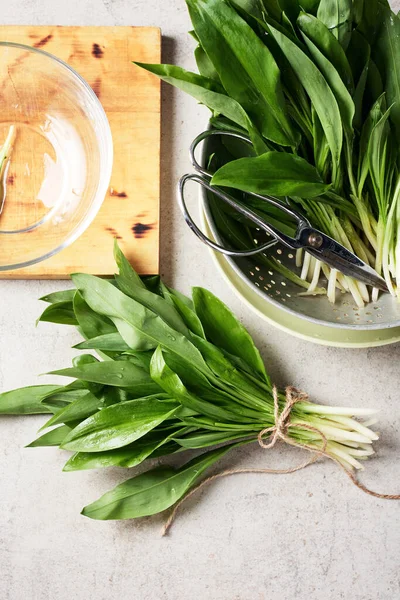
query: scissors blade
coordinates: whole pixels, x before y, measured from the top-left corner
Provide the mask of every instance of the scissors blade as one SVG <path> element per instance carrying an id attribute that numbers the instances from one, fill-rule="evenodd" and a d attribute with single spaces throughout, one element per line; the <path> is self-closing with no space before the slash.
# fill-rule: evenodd
<path id="1" fill-rule="evenodd" d="M 346 248 L 325 234 L 315 229 L 309 227 L 305 227 L 300 229 L 297 236 L 300 246 L 305 248 L 310 254 L 346 275 L 379 289 L 385 292 L 389 291 L 385 281 L 375 270 Z"/>

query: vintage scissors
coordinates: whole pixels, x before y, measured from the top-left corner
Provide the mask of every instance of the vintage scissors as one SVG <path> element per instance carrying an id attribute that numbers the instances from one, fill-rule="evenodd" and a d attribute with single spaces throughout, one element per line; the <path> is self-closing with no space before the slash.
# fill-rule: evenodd
<path id="1" fill-rule="evenodd" d="M 196 147 L 207 138 L 213 136 L 224 136 L 238 139 L 252 146 L 250 138 L 240 133 L 235 132 L 209 129 L 203 132 L 194 139 L 190 147 L 190 157 L 191 163 L 197 173 L 187 174 L 180 179 L 178 189 L 178 200 L 186 222 L 199 239 L 213 249 L 230 256 L 250 256 L 263 252 L 268 248 L 279 242 L 292 249 L 303 249 L 319 260 L 349 276 L 383 291 L 388 291 L 385 281 L 377 272 L 345 247 L 324 233 L 312 227 L 311 223 L 301 214 L 294 209 L 287 203 L 268 195 L 261 195 L 246 191 L 246 195 L 258 198 L 281 210 L 298 224 L 294 237 L 285 234 L 261 217 L 251 209 L 218 186 L 212 186 L 210 182 L 213 174 L 198 163 L 195 156 Z M 185 196 L 185 187 L 188 181 L 193 181 L 201 186 L 229 205 L 270 235 L 273 239 L 252 249 L 246 250 L 236 250 L 227 248 L 208 238 L 199 228 L 193 220 L 186 205 Z"/>

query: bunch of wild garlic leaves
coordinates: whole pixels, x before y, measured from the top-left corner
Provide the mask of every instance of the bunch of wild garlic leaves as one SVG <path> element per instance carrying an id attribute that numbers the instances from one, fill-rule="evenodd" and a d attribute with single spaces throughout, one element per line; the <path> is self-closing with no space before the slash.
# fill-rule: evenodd
<path id="1" fill-rule="evenodd" d="M 0 414 L 25 414 L 52 413 L 41 429 L 41 434 L 29 447 L 54 446 L 73 452 L 64 467 L 65 471 L 116 467 L 133 467 L 148 459 L 194 450 L 203 450 L 195 459 L 184 454 L 182 467 L 158 466 L 125 481 L 82 510 L 83 514 L 94 519 L 126 519 L 155 514 L 173 505 L 191 489 L 206 471 L 233 448 L 257 440 L 259 432 L 275 425 L 272 384 L 259 353 L 245 328 L 221 301 L 205 289 L 196 287 L 189 298 L 163 284 L 159 277 L 139 277 L 116 245 L 115 256 L 120 272 L 111 281 L 84 274 L 71 275 L 76 289 L 53 293 L 43 298 L 49 305 L 38 320 L 75 326 L 85 339 L 75 347 L 85 352 L 74 359 L 73 366 L 52 373 L 74 379 L 67 386 L 41 385 L 18 389 L 0 394 Z M 303 400 L 293 406 L 289 422 L 316 428 L 319 432 L 299 427 L 287 429 L 287 434 L 296 442 L 318 450 L 324 446 L 321 434 L 326 438 L 326 452 L 349 469 L 362 467 L 360 462 L 373 453 L 372 442 L 377 436 L 368 426 L 353 418 L 371 414 L 370 410 L 321 406 Z M 280 410 L 285 406 L 285 393 L 279 394 Z"/>
<path id="2" fill-rule="evenodd" d="M 400 111 L 400 19 L 392 11 L 387 0 L 186 0 L 193 27 L 192 34 L 198 44 L 194 52 L 200 75 L 172 65 L 137 64 L 193 96 L 212 110 L 212 127 L 239 131 L 249 135 L 253 143 L 253 155 L 249 156 L 248 146 L 228 143 L 217 158 L 212 184 L 289 199 L 315 226 L 340 242 L 383 275 L 391 293 L 400 297 L 400 182 L 399 159 Z M 378 290 L 371 291 L 363 284 L 331 269 L 306 253 L 298 252 L 297 263 L 302 268 L 300 273 L 285 274 L 312 293 L 326 293 L 334 303 L 337 290 L 350 292 L 358 306 L 378 297 Z M 221 207 L 222 217 L 218 221 L 221 235 L 242 248 L 254 239 L 253 224 L 237 228 L 234 219 L 239 217 L 227 207 Z M 245 202 L 275 224 L 279 216 L 262 201 L 244 195 Z M 283 231 L 289 224 L 281 218 L 280 224 Z"/>

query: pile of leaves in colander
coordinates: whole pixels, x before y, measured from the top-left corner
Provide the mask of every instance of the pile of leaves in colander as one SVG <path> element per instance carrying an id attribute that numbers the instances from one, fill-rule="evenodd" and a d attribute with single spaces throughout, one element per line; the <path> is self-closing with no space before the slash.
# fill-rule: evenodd
<path id="1" fill-rule="evenodd" d="M 77 289 L 53 293 L 43 298 L 49 305 L 38 320 L 75 326 L 85 339 L 75 347 L 84 352 L 74 359 L 73 366 L 52 373 L 75 379 L 65 386 L 43 385 L 22 388 L 0 394 L 0 414 L 25 414 L 52 413 L 51 418 L 43 425 L 41 434 L 30 446 L 58 446 L 73 453 L 64 466 L 65 471 L 119 467 L 134 467 L 147 459 L 182 453 L 182 465 L 177 470 L 167 466 L 158 466 L 125 481 L 83 509 L 83 515 L 96 519 L 129 519 L 157 513 L 171 507 L 190 491 L 208 469 L 235 447 L 257 441 L 259 432 L 275 425 L 273 387 L 259 353 L 246 329 L 222 302 L 206 289 L 195 287 L 191 299 L 166 286 L 158 276 L 140 278 L 116 245 L 115 254 L 120 273 L 109 281 L 85 273 L 70 276 Z M 361 461 L 373 454 L 372 443 L 378 436 L 364 423 L 353 418 L 370 416 L 372 410 L 323 406 L 302 400 L 293 406 L 289 421 L 298 425 L 287 429 L 287 435 L 295 442 L 317 450 L 326 445 L 325 452 L 349 470 L 361 467 Z M 279 392 L 280 411 L 285 406 L 285 392 Z"/>
<path id="2" fill-rule="evenodd" d="M 224 142 L 225 148 L 214 157 L 215 172 L 212 183 L 240 190 L 288 198 L 315 226 L 340 242 L 383 275 L 391 294 L 400 296 L 400 182 L 399 159 L 400 113 L 400 19 L 391 10 L 387 0 L 186 0 L 194 30 L 192 34 L 197 42 L 195 56 L 200 75 L 172 65 L 139 65 L 186 92 L 211 109 L 213 127 L 249 134 L 255 148 L 252 156 L 246 144 Z M 338 292 L 350 291 L 358 307 L 378 298 L 378 290 L 369 290 L 365 285 L 331 269 L 306 253 L 297 252 L 297 265 L 302 270 L 288 276 L 311 294 L 326 293 L 333 303 Z M 253 245 L 257 233 L 250 222 L 246 227 L 236 227 L 234 212 L 224 206 L 218 224 L 224 237 L 242 249 Z M 291 225 L 282 220 L 282 215 L 258 199 L 245 196 L 243 201 L 284 231 Z"/>

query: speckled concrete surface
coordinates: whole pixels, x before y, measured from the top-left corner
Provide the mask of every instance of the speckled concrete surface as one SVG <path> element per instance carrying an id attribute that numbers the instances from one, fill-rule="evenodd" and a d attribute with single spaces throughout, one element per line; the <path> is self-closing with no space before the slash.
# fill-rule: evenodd
<path id="1" fill-rule="evenodd" d="M 25 449 L 43 418 L 0 418 L 0 600 L 151 600 L 287 600 L 298 599 L 393 600 L 400 597 L 400 503 L 377 500 L 357 491 L 333 464 L 322 463 L 290 476 L 240 476 L 219 481 L 187 503 L 168 538 L 159 537 L 162 518 L 144 519 L 138 522 L 93 522 L 79 515 L 81 507 L 129 475 L 128 471 L 116 470 L 63 474 L 64 453 L 51 449 Z M 380 406 L 381 432 L 377 458 L 371 460 L 363 480 L 378 490 L 400 492 L 399 377 L 400 346 L 369 350 L 346 350 L 323 348 L 299 341 L 266 325 L 248 311 L 219 278 L 208 252 L 194 240 L 181 221 L 174 200 L 174 187 L 178 176 L 189 169 L 187 150 L 190 139 L 206 124 L 206 113 L 189 98 L 166 87 L 163 91 L 162 188 L 162 275 L 183 291 L 196 284 L 208 286 L 229 304 L 253 334 L 262 351 L 274 380 L 279 384 L 294 384 L 308 391 L 314 399 L 329 403 Z M 67 286 L 66 282 L 0 282 L 0 390 L 38 382 L 36 374 L 68 364 L 76 337 L 69 329 L 42 324 L 37 330 L 33 325 L 40 309 L 37 296 Z M 192 67 L 192 44 L 186 32 L 190 26 L 182 0 L 16 0 L 1 3 L 2 23 L 30 24 L 159 25 L 164 32 L 163 60 Z M 226 459 L 225 464 L 241 466 L 291 464 L 298 459 L 297 451 L 280 449 L 267 454 L 252 446 Z"/>

